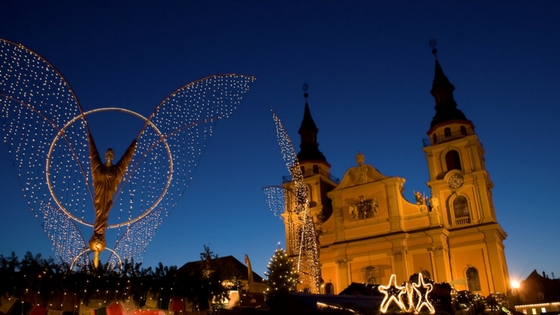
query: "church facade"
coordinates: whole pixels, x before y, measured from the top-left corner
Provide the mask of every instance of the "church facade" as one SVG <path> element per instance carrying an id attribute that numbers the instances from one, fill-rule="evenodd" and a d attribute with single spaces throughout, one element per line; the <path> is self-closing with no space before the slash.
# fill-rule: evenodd
<path id="1" fill-rule="evenodd" d="M 507 235 L 497 221 L 491 193 L 493 185 L 484 163 L 484 149 L 474 130 L 474 125 L 458 108 L 453 96 L 454 87 L 445 75 L 436 57 L 434 78 L 431 93 L 436 102 L 435 113 L 427 133 L 429 140 L 423 148 L 428 163 L 430 196 L 415 193 L 416 201 L 410 202 L 402 196 L 404 178 L 383 175 L 373 166 L 365 163 L 365 157 L 359 152 L 356 157 L 356 165 L 348 169 L 340 181 L 333 180 L 330 174 L 330 165 L 318 148 L 317 135 L 318 131 L 306 101 L 303 121 L 299 130 L 301 141 L 298 159 L 308 192 L 309 208 L 315 224 L 323 293 L 337 294 L 354 282 L 378 284 L 387 284 L 392 274 L 396 275 L 398 283 L 407 281 L 412 274 L 420 273 L 436 282 L 448 282 L 458 290 L 467 290 L 484 295 L 509 292 L 510 286 L 503 242 Z M 296 257 L 300 250 L 287 241 L 287 251 Z M 286 228 L 286 240 L 298 237 L 293 230 Z M 287 182 L 283 185 L 289 190 L 293 183 Z M 284 217 L 289 216 L 290 210 L 287 205 Z"/>

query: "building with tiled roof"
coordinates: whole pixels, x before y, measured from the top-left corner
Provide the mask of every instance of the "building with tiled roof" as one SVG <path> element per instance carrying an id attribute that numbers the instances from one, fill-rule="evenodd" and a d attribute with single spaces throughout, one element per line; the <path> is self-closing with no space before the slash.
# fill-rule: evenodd
<path id="1" fill-rule="evenodd" d="M 540 274 L 535 270 L 524 280 L 520 283 L 519 288 L 514 290 L 514 294 L 516 305 L 516 310 L 525 314 L 531 315 L 546 314 L 560 314 L 560 279 L 551 278 L 544 273 Z"/>

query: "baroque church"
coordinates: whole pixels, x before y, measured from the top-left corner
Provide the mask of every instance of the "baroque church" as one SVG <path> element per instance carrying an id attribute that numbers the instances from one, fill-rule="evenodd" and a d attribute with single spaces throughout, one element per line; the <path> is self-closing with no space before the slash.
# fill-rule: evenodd
<path id="1" fill-rule="evenodd" d="M 485 167 L 484 150 L 471 122 L 457 106 L 453 95 L 454 87 L 443 72 L 434 49 L 435 71 L 431 93 L 435 100 L 435 112 L 427 132 L 429 140 L 423 146 L 429 172 L 428 186 L 431 192 L 430 198 L 415 192 L 415 202 L 410 202 L 402 195 L 404 178 L 381 174 L 374 166 L 364 163 L 365 159 L 361 152 L 356 155 L 356 165 L 348 169 L 339 182 L 330 175 L 330 165 L 318 146 L 317 136 L 318 132 L 306 99 L 304 115 L 299 132 L 301 138 L 300 151 L 297 155 L 308 194 L 309 208 L 316 231 L 322 293 L 337 294 L 353 283 L 387 284 L 394 273 L 399 283 L 406 281 L 414 274 L 420 273 L 436 282 L 447 282 L 457 290 L 467 290 L 487 296 L 491 293 L 504 293 L 509 291 L 510 283 L 503 242 L 507 235 L 497 221 L 491 191 L 493 184 Z M 289 233 L 297 233 L 286 225 L 287 252 L 296 257 L 299 251 L 290 240 L 298 236 Z M 284 215 L 286 223 L 291 210 L 286 206 Z M 293 188 L 294 182 L 284 182 L 284 188 Z"/>

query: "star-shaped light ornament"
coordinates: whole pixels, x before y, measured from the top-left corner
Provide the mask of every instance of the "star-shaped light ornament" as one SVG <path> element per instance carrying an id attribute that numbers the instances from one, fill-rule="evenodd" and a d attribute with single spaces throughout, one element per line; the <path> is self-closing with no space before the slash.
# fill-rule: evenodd
<path id="1" fill-rule="evenodd" d="M 418 314 L 423 307 L 428 308 L 430 314 L 435 314 L 435 309 L 428 299 L 428 294 L 433 290 L 433 285 L 429 283 L 425 283 L 423 277 L 420 272 L 418 275 L 418 283 L 413 283 L 412 285 L 418 297 L 418 302 L 415 309 L 414 314 Z M 423 288 L 423 290 L 419 290 L 419 288 Z"/>
<path id="2" fill-rule="evenodd" d="M 408 307 L 407 309 L 403 309 L 403 311 L 410 313 L 414 313 L 415 311 L 414 294 L 415 290 L 410 282 L 406 282 L 405 287 L 407 298 L 407 303 Z"/>
<path id="3" fill-rule="evenodd" d="M 380 307 L 380 313 L 386 313 L 388 308 L 393 302 L 402 310 L 406 310 L 406 307 L 403 302 L 402 297 L 406 292 L 406 288 L 403 286 L 398 286 L 396 282 L 396 275 L 392 274 L 390 278 L 389 284 L 387 286 L 381 285 L 379 286 L 378 290 L 385 295 Z"/>

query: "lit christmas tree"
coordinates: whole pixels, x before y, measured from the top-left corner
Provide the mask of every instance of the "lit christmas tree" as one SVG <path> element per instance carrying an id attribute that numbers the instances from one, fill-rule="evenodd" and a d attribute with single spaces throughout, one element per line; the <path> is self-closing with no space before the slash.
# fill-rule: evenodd
<path id="1" fill-rule="evenodd" d="M 269 287 L 268 291 L 268 296 L 271 297 L 275 295 L 275 293 L 280 293 L 295 292 L 298 279 L 298 275 L 294 268 L 293 263 L 283 249 L 280 248 L 275 251 L 267 267 L 269 271 L 264 274 L 268 277 L 266 282 Z"/>

